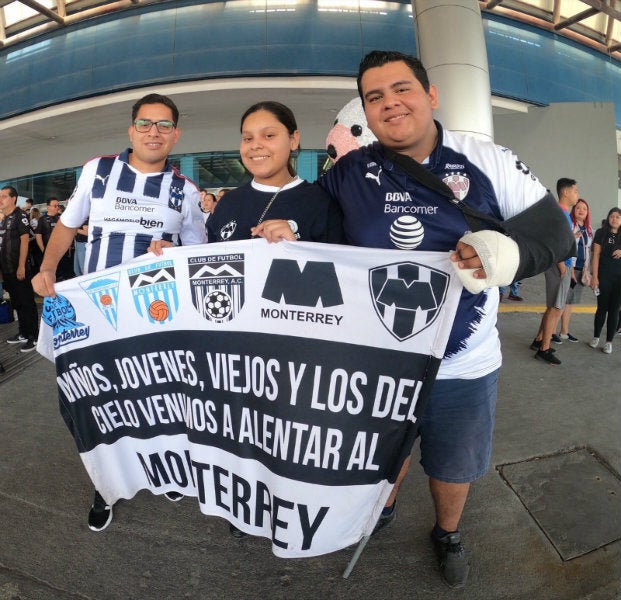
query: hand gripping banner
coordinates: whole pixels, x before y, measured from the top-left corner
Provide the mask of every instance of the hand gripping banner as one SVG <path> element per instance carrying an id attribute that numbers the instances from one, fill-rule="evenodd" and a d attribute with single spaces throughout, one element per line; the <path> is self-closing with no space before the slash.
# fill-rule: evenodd
<path id="1" fill-rule="evenodd" d="M 446 254 L 369 249 L 300 242 L 272 244 L 256 240 L 167 249 L 161 257 L 149 254 L 125 264 L 57 284 L 55 298 L 45 298 L 38 350 L 55 363 L 61 410 L 94 485 L 108 502 L 131 498 L 142 488 L 159 495 L 172 490 L 196 497 L 202 513 L 225 518 L 245 532 L 271 539 L 274 553 L 283 557 L 315 556 L 345 548 L 371 532 L 402 463 L 412 448 L 418 413 L 439 366 L 450 331 L 461 289 Z"/>

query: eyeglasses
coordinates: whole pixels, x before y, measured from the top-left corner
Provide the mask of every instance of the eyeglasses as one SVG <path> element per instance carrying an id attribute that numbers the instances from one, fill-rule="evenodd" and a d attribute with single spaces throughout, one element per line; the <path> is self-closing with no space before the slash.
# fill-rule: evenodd
<path id="1" fill-rule="evenodd" d="M 146 133 L 150 132 L 153 125 L 157 127 L 158 132 L 164 134 L 169 134 L 174 130 L 176 126 L 174 122 L 167 120 L 153 121 L 149 119 L 136 119 L 133 123 L 135 130 L 140 133 Z"/>

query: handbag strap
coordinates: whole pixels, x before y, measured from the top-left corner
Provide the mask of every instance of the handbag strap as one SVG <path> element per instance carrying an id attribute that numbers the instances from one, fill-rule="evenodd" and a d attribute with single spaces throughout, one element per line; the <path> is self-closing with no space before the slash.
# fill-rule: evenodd
<path id="1" fill-rule="evenodd" d="M 448 185 L 437 176 L 414 159 L 409 156 L 397 153 L 389 149 L 384 147 L 383 150 L 386 157 L 392 162 L 397 165 L 408 175 L 413 179 L 429 189 L 436 192 L 444 197 L 461 210 L 468 224 L 472 231 L 478 231 L 485 228 L 491 228 L 500 232 L 506 233 L 505 229 L 502 222 L 490 215 L 481 212 L 471 207 L 461 200 L 455 197 L 454 193 Z M 489 223 L 488 227 L 484 227 L 482 222 Z"/>

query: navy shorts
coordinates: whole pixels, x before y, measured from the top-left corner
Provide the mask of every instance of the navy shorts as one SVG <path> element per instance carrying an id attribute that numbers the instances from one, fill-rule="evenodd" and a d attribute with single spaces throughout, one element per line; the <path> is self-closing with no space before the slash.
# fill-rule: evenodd
<path id="1" fill-rule="evenodd" d="M 427 476 L 447 483 L 467 483 L 476 480 L 488 471 L 491 454 L 499 369 L 483 377 L 469 380 L 463 379 L 436 380 L 426 404 L 424 414 L 419 422 L 419 429 L 421 458 L 420 462 Z"/>

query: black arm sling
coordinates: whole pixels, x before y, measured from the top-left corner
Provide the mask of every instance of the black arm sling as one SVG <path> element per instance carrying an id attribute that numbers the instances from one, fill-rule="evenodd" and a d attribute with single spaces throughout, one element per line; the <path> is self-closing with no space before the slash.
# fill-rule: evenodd
<path id="1" fill-rule="evenodd" d="M 422 185 L 438 193 L 461 210 L 470 228 L 474 232 L 484 229 L 489 229 L 502 233 L 515 241 L 519 249 L 520 259 L 519 266 L 514 278 L 515 281 L 541 273 L 554 264 L 562 262 L 576 254 L 575 240 L 565 215 L 552 195 L 548 193 L 538 201 L 520 213 L 509 219 L 502 221 L 475 209 L 457 198 L 447 184 L 425 167 L 409 156 L 397 153 L 383 147 L 385 157 L 398 166 L 410 177 Z"/>

